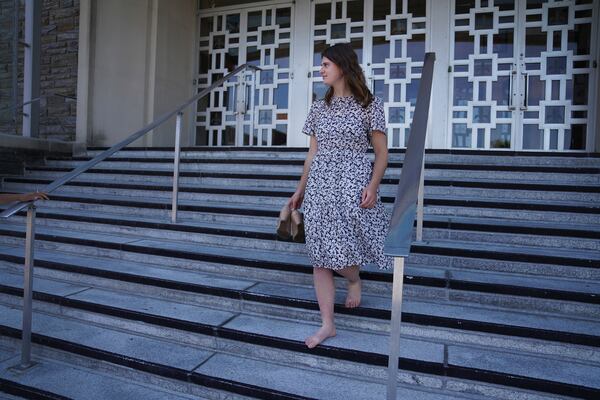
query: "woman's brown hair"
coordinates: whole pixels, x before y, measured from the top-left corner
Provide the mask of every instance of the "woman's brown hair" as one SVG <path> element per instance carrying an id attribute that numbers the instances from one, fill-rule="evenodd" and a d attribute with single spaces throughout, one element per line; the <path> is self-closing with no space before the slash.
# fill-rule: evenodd
<path id="1" fill-rule="evenodd" d="M 364 74 L 359 64 L 357 55 L 349 43 L 339 43 L 328 47 L 322 51 L 321 56 L 326 57 L 334 63 L 341 70 L 346 84 L 349 88 L 355 100 L 364 107 L 367 107 L 373 99 L 373 95 L 367 86 Z M 333 87 L 330 86 L 326 93 L 324 98 L 327 105 L 330 105 L 333 94 Z"/>

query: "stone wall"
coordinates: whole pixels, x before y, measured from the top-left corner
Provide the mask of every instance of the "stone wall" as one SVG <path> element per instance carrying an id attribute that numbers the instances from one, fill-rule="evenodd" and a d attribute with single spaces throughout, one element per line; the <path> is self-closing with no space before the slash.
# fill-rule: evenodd
<path id="1" fill-rule="evenodd" d="M 43 98 L 40 103 L 40 138 L 67 140 L 75 140 L 77 77 L 78 26 L 79 22 L 79 0 L 42 0 L 40 72 L 41 76 L 40 91 L 42 95 L 61 95 L 61 97 L 53 97 Z M 0 49 L 0 109 L 12 105 L 12 49 L 14 0 L 0 0 L 0 34 L 3 39 Z M 5 110 L 0 113 L 0 132 L 21 134 L 21 118 L 15 124 L 10 111 Z M 23 63 L 23 48 L 19 46 L 17 103 L 22 103 Z M 23 2 L 21 2 L 18 33 L 19 39 L 23 40 L 24 9 Z"/>

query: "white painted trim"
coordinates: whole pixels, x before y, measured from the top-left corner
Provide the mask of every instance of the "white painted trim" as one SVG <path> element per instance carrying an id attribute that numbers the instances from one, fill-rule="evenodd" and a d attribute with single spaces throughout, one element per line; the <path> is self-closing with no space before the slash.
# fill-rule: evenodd
<path id="1" fill-rule="evenodd" d="M 236 5 L 216 7 L 214 8 L 208 8 L 196 9 L 203 17 L 214 15 L 219 15 L 224 12 L 231 11 L 239 11 L 246 8 L 269 7 L 275 6 L 279 4 L 288 6 L 290 4 L 290 0 L 268 0 L 264 1 L 258 2 L 251 1 Z M 311 0 L 295 0 L 295 4 L 292 4 L 292 7 L 297 4 L 303 2 Z"/>
<path id="2" fill-rule="evenodd" d="M 596 68 L 592 68 L 590 76 L 591 82 L 588 83 L 591 88 L 595 87 L 595 92 L 590 93 L 590 101 L 588 115 L 588 126 L 586 147 L 591 152 L 600 152 L 600 114 L 598 110 L 600 107 L 600 25 L 600 0 L 595 0 L 593 9 L 592 20 L 596 21 L 595 25 L 592 21 L 592 40 L 595 42 L 596 46 L 592 55 L 592 62 L 596 62 Z M 593 111 L 596 117 L 595 119 L 590 118 L 589 114 Z"/>
<path id="3" fill-rule="evenodd" d="M 148 26 L 146 40 L 146 67 L 145 74 L 144 113 L 143 121 L 145 125 L 153 122 L 154 116 L 156 89 L 156 69 L 157 47 L 158 17 L 158 0 L 152 0 L 148 3 L 147 14 Z M 141 141 L 143 146 L 147 147 L 153 145 L 154 131 L 153 131 L 143 137 Z"/>
<path id="4" fill-rule="evenodd" d="M 90 112 L 89 108 L 90 102 L 90 81 L 91 77 L 90 70 L 91 61 L 92 57 L 91 44 L 92 37 L 91 32 L 92 0 L 80 0 L 79 30 L 78 41 L 78 61 L 77 84 L 76 117 L 76 141 L 87 145 L 92 143 L 92 134 L 90 130 L 90 123 L 89 118 Z"/>
<path id="5" fill-rule="evenodd" d="M 200 32 L 199 28 L 200 24 L 200 19 L 197 4 L 194 8 L 196 19 L 192 41 L 192 45 L 194 52 L 190 60 L 191 76 L 189 77 L 191 86 L 189 92 L 190 97 L 194 96 L 197 92 L 196 91 L 197 85 L 196 78 L 199 66 L 199 42 L 198 38 Z M 197 107 L 197 102 L 188 107 L 185 112 L 186 116 L 184 121 L 187 121 L 187 128 L 184 123 L 184 129 L 182 137 L 182 146 L 196 146 L 196 129 Z"/>
<path id="6" fill-rule="evenodd" d="M 312 41 L 313 33 L 311 27 L 313 2 L 309 0 L 297 0 L 292 8 L 292 24 L 290 62 L 291 73 L 293 77 L 290 82 L 289 89 L 291 96 L 288 106 L 289 110 L 288 140 L 287 147 L 301 147 L 308 146 L 310 141 L 310 137 L 301 132 L 304 123 L 311 103 L 310 95 L 311 91 L 311 82 L 309 76 L 312 65 Z"/>
<path id="7" fill-rule="evenodd" d="M 451 28 L 451 0 L 433 0 L 428 2 L 428 28 L 426 38 L 427 51 L 432 51 L 436 53 L 436 57 L 434 70 L 428 129 L 428 135 L 426 144 L 426 148 L 437 149 L 443 149 L 447 148 L 448 129 L 450 117 L 449 113 L 450 105 L 450 100 L 449 96 L 451 83 L 450 76 L 448 69 L 451 58 L 450 50 L 451 36 L 450 38 Z"/>

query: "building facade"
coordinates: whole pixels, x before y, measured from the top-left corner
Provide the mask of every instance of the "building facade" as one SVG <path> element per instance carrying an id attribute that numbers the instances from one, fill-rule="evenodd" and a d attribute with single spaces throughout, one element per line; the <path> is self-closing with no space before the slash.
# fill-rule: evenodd
<path id="1" fill-rule="evenodd" d="M 600 151 L 600 136 L 598 60 L 600 53 L 600 0 L 285 0 L 251 1 L 82 0 L 74 5 L 80 7 L 78 52 L 76 140 L 87 144 L 110 145 L 171 109 L 245 62 L 260 67 L 261 71 L 235 76 L 187 111 L 183 145 L 234 146 L 306 146 L 309 140 L 300 131 L 311 102 L 323 96 L 326 89 L 319 74 L 320 52 L 328 46 L 340 42 L 350 43 L 357 53 L 369 87 L 385 104 L 389 147 L 403 148 L 407 141 L 425 52 L 436 52 L 436 60 L 427 148 L 529 151 Z M 160 128 L 137 144 L 148 146 L 173 145 L 173 124 Z"/>

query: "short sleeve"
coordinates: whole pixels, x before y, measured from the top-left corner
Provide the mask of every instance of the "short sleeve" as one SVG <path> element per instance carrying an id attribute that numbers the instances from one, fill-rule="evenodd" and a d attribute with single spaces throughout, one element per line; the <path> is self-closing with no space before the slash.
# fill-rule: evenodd
<path id="1" fill-rule="evenodd" d="M 377 130 L 382 132 L 386 135 L 386 127 L 385 114 L 384 110 L 383 101 L 378 97 L 374 97 L 371 103 L 369 104 L 367 112 L 368 116 L 368 136 L 371 137 L 373 131 Z"/>
<path id="2" fill-rule="evenodd" d="M 316 101 L 314 101 L 311 105 L 302 130 L 302 132 L 310 136 L 314 136 L 315 132 L 316 116 Z"/>

